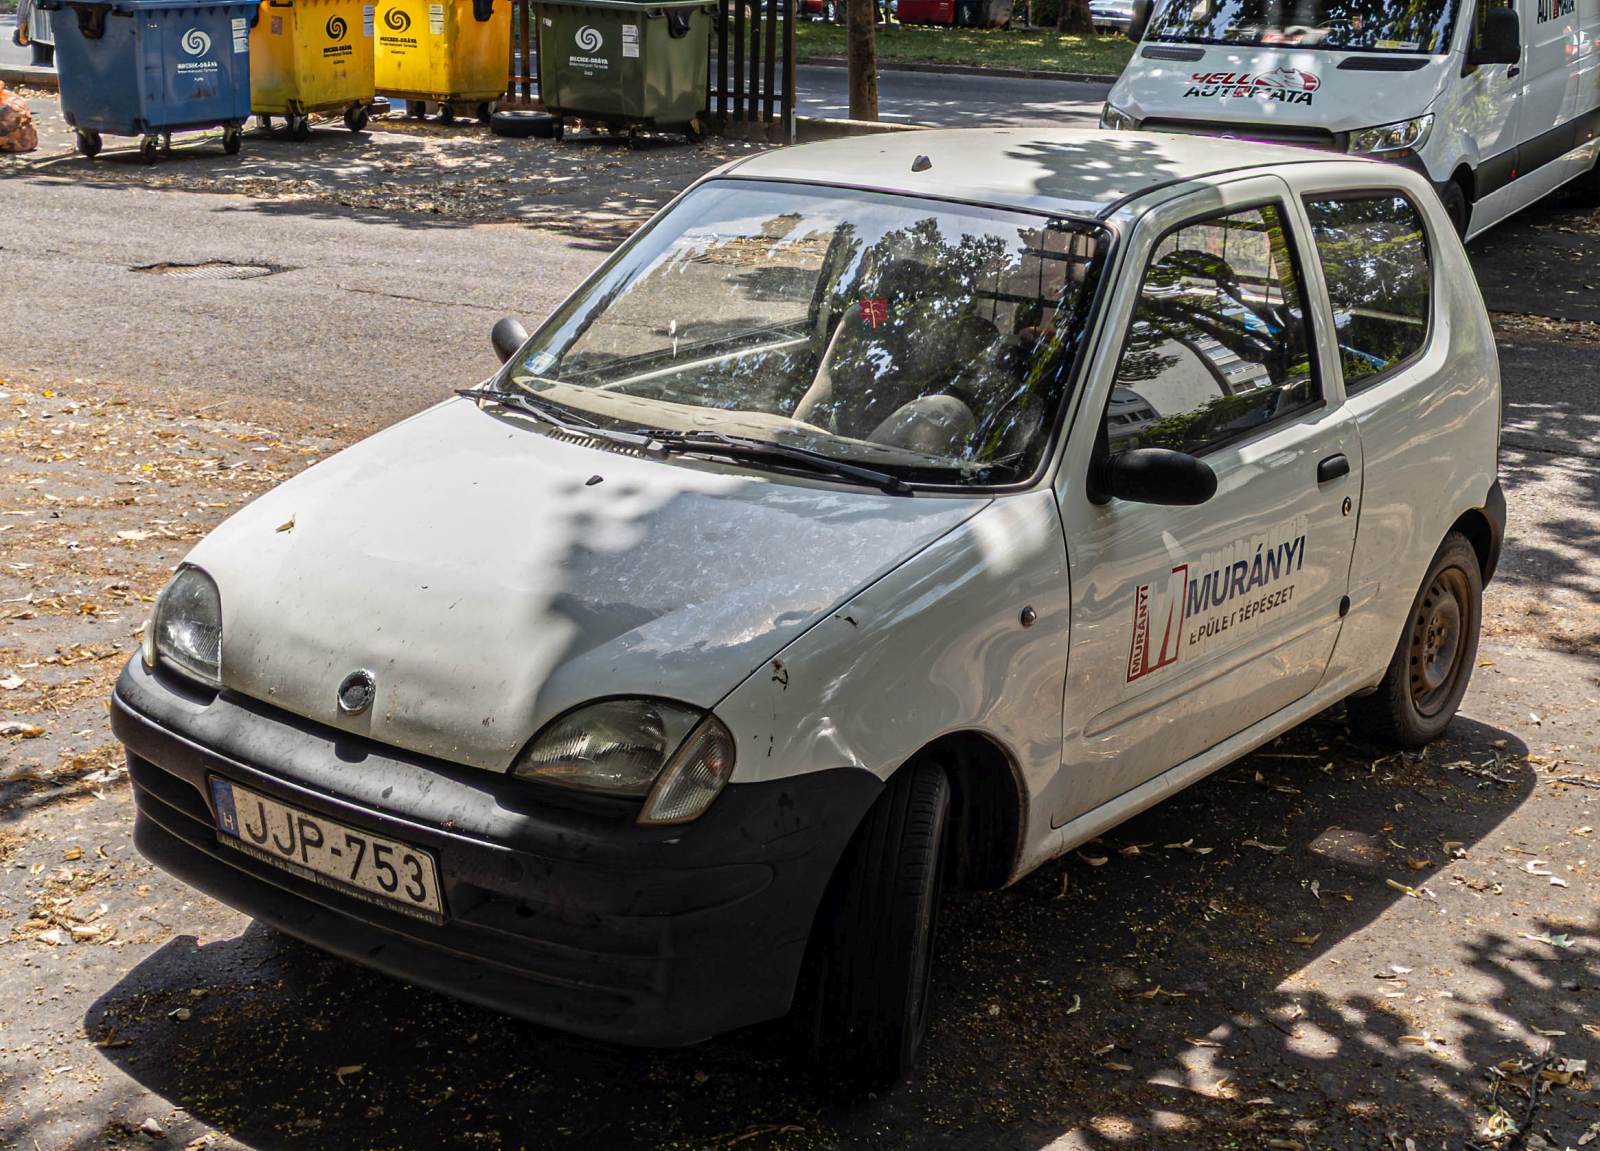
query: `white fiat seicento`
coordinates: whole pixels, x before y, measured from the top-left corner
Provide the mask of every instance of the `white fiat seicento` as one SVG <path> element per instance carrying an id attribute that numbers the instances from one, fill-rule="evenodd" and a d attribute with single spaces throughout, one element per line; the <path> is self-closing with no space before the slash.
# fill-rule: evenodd
<path id="1" fill-rule="evenodd" d="M 1436 737 L 1453 718 L 1475 662 L 1482 587 L 1497 565 L 1506 513 L 1496 474 L 1500 382 L 1490 326 L 1460 242 L 1424 178 L 1397 167 L 1263 145 L 1164 135 L 1020 130 L 910 133 L 772 151 L 727 167 L 693 186 L 604 263 L 531 337 L 507 320 L 494 333 L 504 366 L 493 378 L 333 457 L 259 499 L 200 542 L 159 599 L 146 647 L 115 688 L 114 729 L 129 751 L 141 851 L 194 886 L 294 936 L 408 980 L 590 1037 L 673 1046 L 799 1010 L 827 1068 L 865 1084 L 893 1079 L 913 1060 L 923 1031 L 941 884 L 1000 887 L 1343 699 L 1358 731 L 1408 747 Z"/>

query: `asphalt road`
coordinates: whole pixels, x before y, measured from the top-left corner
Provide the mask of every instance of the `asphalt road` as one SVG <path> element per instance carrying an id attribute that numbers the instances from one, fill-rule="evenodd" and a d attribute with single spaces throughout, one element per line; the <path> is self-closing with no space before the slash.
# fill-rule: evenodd
<path id="1" fill-rule="evenodd" d="M 951 127 L 991 124 L 1090 124 L 1097 121 L 1107 85 L 884 70 L 879 77 L 881 119 L 888 122 L 932 124 Z M 848 116 L 846 73 L 843 68 L 803 66 L 798 71 L 799 113 L 806 116 L 840 118 Z M 14 16 L 0 16 L 0 65 L 30 63 L 29 50 L 11 44 Z"/>

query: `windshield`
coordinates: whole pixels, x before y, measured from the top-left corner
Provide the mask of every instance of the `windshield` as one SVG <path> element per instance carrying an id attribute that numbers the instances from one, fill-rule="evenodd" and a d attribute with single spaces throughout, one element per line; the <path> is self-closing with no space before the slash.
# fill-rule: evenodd
<path id="1" fill-rule="evenodd" d="M 1401 3 L 1379 0 L 1169 0 L 1149 25 L 1147 39 L 1188 42 L 1438 54 L 1448 53 L 1459 0 L 1409 0 Z"/>
<path id="2" fill-rule="evenodd" d="M 719 181 L 700 186 L 629 246 L 549 321 L 505 368 L 502 383 L 606 425 L 759 438 L 935 483 L 1006 483 L 1031 475 L 1045 449 L 1063 397 L 1104 233 L 1047 217 L 857 191 L 745 181 Z"/>

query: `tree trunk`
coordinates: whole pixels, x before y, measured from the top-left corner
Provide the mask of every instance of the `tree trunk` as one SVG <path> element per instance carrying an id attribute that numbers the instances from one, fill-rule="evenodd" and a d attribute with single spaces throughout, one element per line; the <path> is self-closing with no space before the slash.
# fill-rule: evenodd
<path id="1" fill-rule="evenodd" d="M 846 0 L 848 16 L 847 40 L 849 111 L 850 119 L 873 121 L 878 120 L 878 101 L 875 34 L 877 7 L 876 0 Z"/>
<path id="2" fill-rule="evenodd" d="M 1057 27 L 1059 32 L 1074 34 L 1093 34 L 1093 23 L 1087 0 L 1060 0 Z"/>

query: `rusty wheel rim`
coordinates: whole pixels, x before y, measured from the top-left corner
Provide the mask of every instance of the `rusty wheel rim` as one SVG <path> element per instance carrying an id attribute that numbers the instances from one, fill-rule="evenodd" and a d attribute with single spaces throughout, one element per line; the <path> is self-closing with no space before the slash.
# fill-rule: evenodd
<path id="1" fill-rule="evenodd" d="M 1470 590 L 1465 574 L 1456 568 L 1447 568 L 1437 574 L 1422 597 L 1414 617 L 1410 643 L 1409 678 L 1411 698 L 1418 714 L 1427 719 L 1436 716 L 1449 704 L 1460 676 L 1467 648 L 1467 628 L 1471 612 Z"/>

